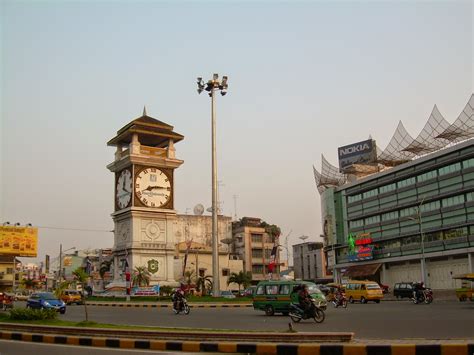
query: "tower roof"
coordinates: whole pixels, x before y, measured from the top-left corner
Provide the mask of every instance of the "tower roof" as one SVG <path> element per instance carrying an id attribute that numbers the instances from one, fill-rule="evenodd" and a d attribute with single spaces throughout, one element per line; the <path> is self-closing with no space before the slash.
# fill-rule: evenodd
<path id="1" fill-rule="evenodd" d="M 181 141 L 185 136 L 173 131 L 174 127 L 168 124 L 147 115 L 146 111 L 144 108 L 143 115 L 135 119 L 117 131 L 117 135 L 115 137 L 108 141 L 107 146 L 115 146 L 123 144 L 130 144 L 134 133 L 138 134 L 138 138 L 141 144 L 148 146 L 159 147 L 166 147 L 170 138 L 175 142 Z"/>

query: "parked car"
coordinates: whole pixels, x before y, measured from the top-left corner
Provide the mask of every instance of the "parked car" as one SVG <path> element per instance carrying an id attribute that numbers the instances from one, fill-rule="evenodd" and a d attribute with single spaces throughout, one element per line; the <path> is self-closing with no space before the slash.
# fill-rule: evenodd
<path id="1" fill-rule="evenodd" d="M 393 294 L 397 299 L 402 298 L 412 298 L 413 296 L 413 282 L 401 282 L 395 284 L 393 290 Z"/>
<path id="2" fill-rule="evenodd" d="M 28 298 L 26 306 L 27 308 L 38 309 L 54 309 L 62 314 L 66 313 L 66 304 L 61 300 L 56 297 L 53 293 L 47 292 L 42 292 L 38 293 L 34 293 Z"/>
<path id="3" fill-rule="evenodd" d="M 16 292 L 14 298 L 15 296 L 15 301 L 26 301 L 29 297 L 29 295 L 25 292 Z"/>
<path id="4" fill-rule="evenodd" d="M 221 295 L 220 296 L 224 298 L 227 298 L 232 299 L 237 297 L 230 291 L 221 291 Z"/>
<path id="5" fill-rule="evenodd" d="M 68 305 L 70 305 L 74 303 L 78 305 L 83 304 L 83 301 L 81 292 L 76 290 L 64 290 L 61 295 L 60 299 Z"/>

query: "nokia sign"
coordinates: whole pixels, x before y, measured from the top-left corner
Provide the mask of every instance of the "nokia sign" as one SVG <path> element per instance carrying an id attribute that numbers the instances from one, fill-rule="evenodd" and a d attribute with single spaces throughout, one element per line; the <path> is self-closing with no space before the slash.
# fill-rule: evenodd
<path id="1" fill-rule="evenodd" d="M 373 163 L 376 159 L 376 145 L 374 140 L 371 139 L 364 141 L 345 146 L 338 148 L 339 164 L 340 171 L 344 172 L 346 168 L 347 168 L 354 164 Z"/>

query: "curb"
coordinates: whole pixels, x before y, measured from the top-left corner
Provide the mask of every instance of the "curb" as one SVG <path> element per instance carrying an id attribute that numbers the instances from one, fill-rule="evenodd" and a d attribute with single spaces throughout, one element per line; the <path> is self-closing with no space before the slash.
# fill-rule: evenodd
<path id="1" fill-rule="evenodd" d="M 109 348 L 132 349 L 144 349 L 166 351 L 207 352 L 238 353 L 247 353 L 277 355 L 372 355 L 429 355 L 447 355 L 451 354 L 462 355 L 472 355 L 474 351 L 474 343 L 470 344 L 411 344 L 377 345 L 351 344 L 314 344 L 256 343 L 216 342 L 181 341 L 143 340 L 120 338 L 86 337 L 54 335 L 0 331 L 0 339 L 55 344 Z"/>
<path id="2" fill-rule="evenodd" d="M 172 304 L 154 304 L 132 303 L 117 303 L 95 302 L 87 302 L 87 306 L 98 306 L 121 307 L 131 307 L 160 308 L 172 308 Z M 197 304 L 187 304 L 192 308 L 234 308 L 253 307 L 252 304 Z"/>

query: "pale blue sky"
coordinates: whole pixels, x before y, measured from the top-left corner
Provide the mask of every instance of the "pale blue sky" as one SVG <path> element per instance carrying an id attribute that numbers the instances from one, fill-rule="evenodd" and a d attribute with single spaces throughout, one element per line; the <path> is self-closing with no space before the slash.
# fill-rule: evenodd
<path id="1" fill-rule="evenodd" d="M 0 221 L 77 229 L 112 230 L 114 176 L 105 168 L 114 158 L 114 149 L 105 145 L 119 128 L 140 115 L 145 104 L 149 115 L 173 125 L 186 139 L 176 145 L 177 156 L 185 161 L 175 174 L 176 208 L 180 214 L 200 203 L 208 207 L 211 199 L 210 124 L 210 101 L 208 96 L 196 94 L 196 76 L 210 78 L 214 72 L 229 75 L 229 94 L 217 101 L 219 179 L 223 184 L 220 193 L 225 215 L 234 215 L 234 195 L 238 195 L 236 215 L 258 217 L 281 226 L 291 246 L 303 233 L 315 241 L 321 232 L 319 195 L 315 187 L 312 164 L 319 168 L 321 152 L 336 166 L 337 147 L 366 139 L 370 134 L 383 149 L 401 119 L 413 137 L 421 130 L 435 103 L 448 121 L 453 122 L 463 108 L 473 91 L 473 1 L 336 1 L 241 2 L 197 1 L 5 1 L 1 1 L 1 126 Z M 45 254 L 57 255 L 60 242 L 65 247 L 112 247 L 112 233 L 40 229 L 39 256 L 43 260 Z"/>

